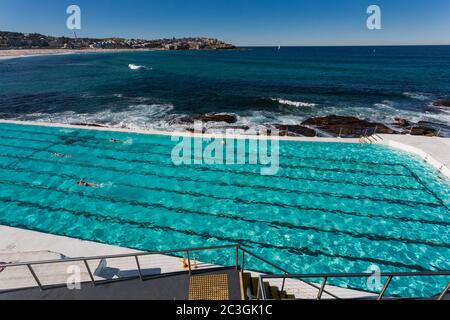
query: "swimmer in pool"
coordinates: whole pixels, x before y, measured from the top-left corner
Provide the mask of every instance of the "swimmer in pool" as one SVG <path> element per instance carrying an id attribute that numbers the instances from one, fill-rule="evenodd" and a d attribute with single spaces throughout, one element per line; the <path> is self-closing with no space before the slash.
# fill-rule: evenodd
<path id="1" fill-rule="evenodd" d="M 59 153 L 52 153 L 53 158 L 54 157 L 58 157 L 69 158 L 72 156 L 68 155 L 67 155 Z"/>
<path id="2" fill-rule="evenodd" d="M 93 183 L 90 183 L 85 181 L 85 178 L 83 178 L 76 184 L 80 186 L 91 187 L 95 187 L 97 186 Z"/>
<path id="3" fill-rule="evenodd" d="M 115 143 L 122 143 L 122 141 L 118 139 L 110 139 L 110 142 Z"/>

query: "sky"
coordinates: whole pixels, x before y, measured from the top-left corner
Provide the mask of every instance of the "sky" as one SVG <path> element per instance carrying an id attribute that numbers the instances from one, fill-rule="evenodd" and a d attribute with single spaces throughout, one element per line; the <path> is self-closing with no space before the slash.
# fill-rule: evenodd
<path id="1" fill-rule="evenodd" d="M 215 37 L 239 46 L 255 46 L 374 45 L 411 45 L 450 44 L 450 0 L 258 0 L 64 0 L 0 0 L 0 31 L 34 32 L 58 36 L 74 34 L 66 28 L 67 6 L 74 4 L 81 8 L 81 29 L 76 34 L 81 37 L 118 37 L 151 39 L 169 37 L 200 36 Z M 374 4 L 381 8 L 381 30 L 370 30 L 366 27 L 367 7 Z"/>

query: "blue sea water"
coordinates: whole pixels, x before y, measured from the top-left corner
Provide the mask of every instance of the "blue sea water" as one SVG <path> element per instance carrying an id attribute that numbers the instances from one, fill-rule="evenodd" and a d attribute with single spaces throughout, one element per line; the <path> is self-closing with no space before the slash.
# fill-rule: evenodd
<path id="1" fill-rule="evenodd" d="M 233 51 L 190 51 L 172 52 L 166 51 L 65 55 L 6 60 L 0 61 L 0 117 L 21 119 L 67 121 L 75 122 L 80 120 L 129 127 L 147 127 L 170 130 L 184 127 L 178 120 L 187 115 L 211 112 L 232 112 L 239 116 L 237 125 L 256 127 L 277 123 L 296 124 L 309 117 L 333 114 L 350 115 L 390 124 L 398 117 L 414 121 L 428 121 L 440 128 L 443 135 L 450 135 L 450 110 L 433 106 L 434 101 L 450 98 L 450 46 L 405 46 L 401 47 L 317 47 L 249 48 Z M 129 68 L 130 64 L 143 67 L 135 70 Z M 223 126 L 223 124 L 208 124 L 212 126 Z"/>
<path id="2" fill-rule="evenodd" d="M 280 142 L 280 169 L 275 176 L 261 176 L 259 165 L 208 165 L 204 164 L 175 166 L 170 158 L 175 142 L 166 136 L 0 124 L 0 224 L 145 250 L 158 250 L 239 243 L 256 253 L 294 273 L 347 272 L 365 272 L 374 264 L 383 271 L 407 271 L 450 270 L 450 183 L 418 158 L 382 146 L 360 144 Z M 444 288 L 449 278 L 417 278 L 410 284 L 395 278 L 387 295 L 423 296 L 435 294 Z M 202 261 L 223 264 L 234 263 L 234 253 L 203 252 L 194 257 Z M 329 279 L 330 283 L 368 290 L 365 281 L 347 279 L 338 281 Z M 245 267 L 270 273 L 275 270 L 255 259 L 248 259 Z M 82 177 L 97 184 L 96 188 L 81 187 L 76 184 Z M 119 139 L 124 143 L 112 143 L 109 139 Z M 52 153 L 62 153 L 64 157 L 53 157 Z"/>

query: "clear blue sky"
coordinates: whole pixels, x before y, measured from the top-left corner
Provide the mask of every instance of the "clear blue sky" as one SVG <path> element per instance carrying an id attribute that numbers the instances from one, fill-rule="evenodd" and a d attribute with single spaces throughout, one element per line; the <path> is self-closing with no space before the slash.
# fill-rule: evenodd
<path id="1" fill-rule="evenodd" d="M 284 0 L 70 0 L 0 0 L 0 30 L 26 32 L 35 32 L 52 35 L 72 35 L 66 28 L 66 7 L 71 4 L 80 5 L 82 12 L 82 30 L 78 32 L 79 36 L 100 37 L 117 36 L 131 38 L 151 38 L 194 36 L 203 36 L 216 37 L 241 46 L 250 45 L 366 45 L 399 44 L 450 44 L 450 0 L 444 0 Z M 382 30 L 370 31 L 366 28 L 366 10 L 369 4 L 378 4 L 382 10 Z"/>

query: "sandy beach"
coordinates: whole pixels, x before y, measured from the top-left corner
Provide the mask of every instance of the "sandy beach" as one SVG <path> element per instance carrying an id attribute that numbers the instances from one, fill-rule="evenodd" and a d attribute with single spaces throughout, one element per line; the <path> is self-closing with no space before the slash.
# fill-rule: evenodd
<path id="1" fill-rule="evenodd" d="M 0 59 L 6 59 L 22 57 L 27 57 L 43 55 L 55 55 L 68 54 L 91 53 L 109 53 L 120 52 L 143 51 L 148 51 L 163 50 L 161 49 L 15 49 L 11 50 L 0 50 Z"/>

